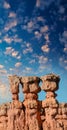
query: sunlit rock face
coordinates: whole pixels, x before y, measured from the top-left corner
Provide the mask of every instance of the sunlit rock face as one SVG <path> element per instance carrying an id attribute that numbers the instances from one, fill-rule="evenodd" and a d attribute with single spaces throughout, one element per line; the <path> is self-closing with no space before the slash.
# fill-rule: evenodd
<path id="1" fill-rule="evenodd" d="M 15 75 L 11 76 L 9 76 L 10 86 L 10 88 L 12 96 L 12 102 L 0 105 L 0 130 L 67 130 L 67 103 L 59 103 L 56 99 L 57 94 L 55 92 L 57 89 L 58 91 L 60 78 L 58 75 L 52 74 L 48 74 L 48 75 L 40 77 L 33 76 L 27 77 L 19 77 Z M 38 100 L 38 92 L 40 92 L 42 90 L 46 92 L 46 98 L 45 100 L 41 101 Z M 22 88 L 22 92 L 24 95 L 24 101 L 22 102 L 19 101 L 19 87 L 21 83 Z M 39 83 L 42 82 L 42 86 L 40 88 Z"/>

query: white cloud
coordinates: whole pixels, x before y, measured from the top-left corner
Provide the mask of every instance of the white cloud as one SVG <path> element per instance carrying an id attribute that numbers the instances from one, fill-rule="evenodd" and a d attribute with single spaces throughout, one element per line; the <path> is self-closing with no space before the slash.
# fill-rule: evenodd
<path id="1" fill-rule="evenodd" d="M 42 16 L 38 16 L 37 19 L 38 22 L 40 22 L 44 23 L 45 21 L 45 20 Z"/>
<path id="2" fill-rule="evenodd" d="M 17 62 L 15 65 L 16 68 L 17 66 L 17 68 L 21 66 L 23 64 L 21 62 Z"/>
<path id="3" fill-rule="evenodd" d="M 45 71 L 50 72 L 52 71 L 52 66 L 49 62 L 49 64 L 40 64 L 38 70 L 39 73 L 41 73 Z"/>
<path id="4" fill-rule="evenodd" d="M 10 72 L 11 71 L 15 70 L 13 68 L 9 68 Z"/>
<path id="5" fill-rule="evenodd" d="M 48 61 L 48 57 L 47 57 L 43 55 L 41 55 L 33 54 L 33 56 L 40 65 L 45 65 Z"/>
<path id="6" fill-rule="evenodd" d="M 64 45 L 63 52 L 67 53 L 67 31 L 64 31 L 60 37 L 59 38 L 59 39 L 62 45 L 63 44 Z"/>
<path id="7" fill-rule="evenodd" d="M 39 43 L 41 40 L 42 36 L 46 33 L 47 33 L 49 29 L 47 25 L 44 26 L 40 26 L 39 23 L 40 22 L 44 25 L 45 23 L 45 19 L 41 16 L 38 17 L 34 11 L 34 15 L 35 15 L 32 19 L 31 21 L 31 19 L 27 19 L 24 25 L 22 25 L 22 29 L 26 30 L 27 31 L 30 33 L 34 33 L 35 36 L 31 39 L 35 40 L 34 39 L 40 40 Z"/>
<path id="8" fill-rule="evenodd" d="M 3 42 L 4 40 L 7 44 L 11 44 L 12 42 L 16 43 L 20 43 L 24 40 L 23 39 L 19 38 L 17 34 L 13 35 L 15 36 L 9 36 L 7 33 L 3 38 Z"/>
<path id="9" fill-rule="evenodd" d="M 42 27 L 41 26 L 40 31 L 41 33 L 45 33 L 48 32 L 49 29 L 47 25 L 46 25 Z"/>
<path id="10" fill-rule="evenodd" d="M 0 38 L 0 43 L 1 45 L 2 41 Z"/>
<path id="11" fill-rule="evenodd" d="M 32 70 L 30 67 L 26 67 L 25 70 L 28 72 Z"/>
<path id="12" fill-rule="evenodd" d="M 23 39 L 19 38 L 17 34 L 13 37 L 13 40 L 15 43 L 19 43 L 23 41 Z"/>
<path id="13" fill-rule="evenodd" d="M 63 33 L 63 37 L 67 38 L 67 31 L 64 31 Z"/>
<path id="14" fill-rule="evenodd" d="M 8 37 L 8 35 L 6 35 L 3 39 L 6 43 L 10 44 L 13 40 L 12 38 Z"/>
<path id="15" fill-rule="evenodd" d="M 65 66 L 65 70 L 67 70 L 67 66 Z"/>
<path id="16" fill-rule="evenodd" d="M 67 44 L 65 44 L 64 51 L 66 54 L 67 52 Z"/>
<path id="17" fill-rule="evenodd" d="M 28 48 L 27 47 L 24 51 L 23 49 L 23 54 L 31 53 L 33 51 L 31 47 Z"/>
<path id="18" fill-rule="evenodd" d="M 16 17 L 16 13 L 12 12 L 10 12 L 8 17 L 11 18 L 15 18 Z"/>
<path id="19" fill-rule="evenodd" d="M 13 56 L 11 57 L 17 57 L 18 53 L 18 51 L 13 51 L 11 55 Z"/>
<path id="20" fill-rule="evenodd" d="M 21 55 L 18 55 L 17 58 L 18 60 L 21 59 Z"/>
<path id="21" fill-rule="evenodd" d="M 0 70 L 0 74 L 7 74 L 7 70 Z"/>
<path id="22" fill-rule="evenodd" d="M 63 14 L 65 12 L 65 8 L 62 6 L 60 6 L 59 11 L 59 13 Z"/>
<path id="23" fill-rule="evenodd" d="M 9 9 L 10 8 L 10 4 L 5 1 L 4 2 L 4 7 L 5 9 Z"/>
<path id="24" fill-rule="evenodd" d="M 10 98 L 9 92 L 9 88 L 7 87 L 6 86 L 4 83 L 0 82 L 0 97 L 2 101 L 3 99 L 6 100 Z"/>
<path id="25" fill-rule="evenodd" d="M 3 69 L 4 67 L 1 63 L 0 65 L 0 69 Z"/>
<path id="26" fill-rule="evenodd" d="M 39 31 L 35 31 L 34 34 L 35 34 L 35 38 L 37 38 L 39 40 L 40 39 L 42 35 Z"/>
<path id="27" fill-rule="evenodd" d="M 40 65 L 38 69 L 39 69 L 39 72 L 43 72 L 46 68 L 47 70 L 47 66 L 45 65 Z"/>
<path id="28" fill-rule="evenodd" d="M 54 0 L 47 0 L 49 1 L 45 0 L 36 0 L 36 7 L 41 9 L 42 10 L 46 9 L 44 8 L 50 5 Z"/>
<path id="29" fill-rule="evenodd" d="M 47 63 L 48 59 L 48 58 L 42 55 L 42 56 L 37 57 L 39 58 L 39 62 L 40 64 L 44 64 Z"/>
<path id="30" fill-rule="evenodd" d="M 28 28 L 32 28 L 33 26 L 33 21 L 29 21 L 31 22 L 28 22 L 27 26 Z"/>
<path id="31" fill-rule="evenodd" d="M 8 31 L 14 27 L 18 26 L 17 25 L 17 19 L 14 20 L 6 24 L 4 30 L 7 31 Z"/>
<path id="32" fill-rule="evenodd" d="M 47 45 L 43 45 L 41 48 L 42 51 L 48 53 L 50 50 L 49 46 L 46 44 Z"/>
<path id="33" fill-rule="evenodd" d="M 39 16 L 40 17 L 36 16 L 36 13 L 35 16 L 31 19 L 33 20 L 29 19 L 25 19 L 25 23 L 26 24 L 22 25 L 22 29 L 26 30 L 30 33 L 34 33 L 36 35 L 34 36 L 39 36 L 42 35 L 40 31 L 39 32 L 40 28 L 40 24 L 39 26 L 38 22 L 41 22 L 43 25 L 45 21 L 43 17 Z M 39 34 L 40 34 L 41 35 L 39 35 Z"/>
<path id="34" fill-rule="evenodd" d="M 32 53 L 33 51 L 33 50 L 30 43 L 26 43 L 26 46 L 23 51 L 23 54 Z"/>
<path id="35" fill-rule="evenodd" d="M 67 59 L 64 58 L 66 57 L 60 57 L 59 62 L 62 67 L 66 70 L 67 70 Z"/>
<path id="36" fill-rule="evenodd" d="M 10 47 L 6 47 L 6 49 L 5 54 L 10 55 L 11 55 L 14 50 L 14 48 Z"/>
<path id="37" fill-rule="evenodd" d="M 22 29 L 26 30 L 30 33 L 34 30 L 37 25 L 36 24 L 37 20 L 34 20 L 32 17 L 32 20 L 27 18 L 25 18 L 24 23 L 24 25 L 22 25 Z"/>
<path id="38" fill-rule="evenodd" d="M 0 95 L 4 96 L 5 98 L 6 88 L 4 84 L 0 84 Z"/>
<path id="39" fill-rule="evenodd" d="M 29 74 L 33 72 L 32 70 L 33 69 L 29 67 L 25 67 L 24 71 L 23 69 L 23 74 L 25 75 Z"/>
<path id="40" fill-rule="evenodd" d="M 1 31 L 0 33 L 0 37 L 2 35 Z"/>
<path id="41" fill-rule="evenodd" d="M 30 64 L 35 63 L 35 59 L 31 60 L 29 62 Z"/>
<path id="42" fill-rule="evenodd" d="M 6 49 L 5 54 L 13 57 L 17 59 L 20 59 L 22 57 L 18 54 L 20 53 L 13 48 L 11 47 L 6 47 Z"/>
<path id="43" fill-rule="evenodd" d="M 44 37 L 46 41 L 46 42 L 50 42 L 49 37 L 49 35 L 47 34 L 45 34 Z"/>
<path id="44" fill-rule="evenodd" d="M 67 60 L 64 60 L 64 63 L 67 64 Z"/>
<path id="45" fill-rule="evenodd" d="M 27 22 L 27 24 L 23 26 L 23 29 L 27 30 L 29 33 L 32 32 L 35 27 L 34 24 L 35 26 L 35 21 L 31 20 L 33 21 L 29 20 L 31 21 Z"/>
<path id="46" fill-rule="evenodd" d="M 59 38 L 60 42 L 66 44 L 67 44 L 67 31 L 64 31 L 60 37 Z"/>
<path id="47" fill-rule="evenodd" d="M 36 0 L 36 7 L 40 7 L 40 0 Z"/>
<path id="48" fill-rule="evenodd" d="M 65 47 L 64 49 L 65 50 L 63 51 L 67 53 L 67 47 Z"/>

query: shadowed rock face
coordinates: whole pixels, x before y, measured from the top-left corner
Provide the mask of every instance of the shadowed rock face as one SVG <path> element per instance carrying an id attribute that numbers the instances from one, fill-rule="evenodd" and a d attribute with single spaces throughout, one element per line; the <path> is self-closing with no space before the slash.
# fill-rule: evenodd
<path id="1" fill-rule="evenodd" d="M 10 89 L 12 94 L 12 101 L 13 102 L 0 105 L 0 130 L 67 130 L 67 103 L 62 103 L 60 104 L 56 99 L 57 94 L 55 92 L 59 87 L 59 83 L 60 79 L 59 76 L 58 76 L 54 74 L 48 74 L 48 75 L 40 77 L 40 78 L 35 76 L 25 77 L 19 77 L 15 75 L 11 76 L 9 76 L 10 85 Z M 38 98 L 38 92 L 40 92 L 42 90 L 46 92 L 46 99 L 42 101 L 39 101 Z M 20 83 L 22 86 L 22 91 L 24 94 L 24 101 L 22 102 L 19 101 L 19 95 L 18 97 L 19 91 L 19 87 Z M 40 88 L 39 84 L 41 80 L 42 84 L 42 85 Z"/>
<path id="2" fill-rule="evenodd" d="M 58 84 L 60 80 L 60 77 L 58 75 L 50 74 L 49 75 L 43 76 L 41 78 L 43 82 L 42 86 L 42 90 L 46 91 L 46 92 L 50 91 L 54 91 L 53 92 L 57 90 L 59 86 Z"/>

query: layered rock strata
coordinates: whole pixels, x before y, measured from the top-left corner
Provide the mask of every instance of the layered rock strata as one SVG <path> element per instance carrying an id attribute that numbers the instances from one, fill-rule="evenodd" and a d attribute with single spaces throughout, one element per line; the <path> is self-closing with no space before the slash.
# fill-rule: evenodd
<path id="1" fill-rule="evenodd" d="M 56 95 L 55 91 L 58 90 L 59 86 L 60 77 L 54 74 L 48 74 L 48 75 L 40 77 L 40 78 L 35 76 L 25 77 L 19 77 L 15 75 L 11 76 L 9 76 L 10 86 L 10 90 L 12 94 L 12 101 L 13 102 L 0 105 L 0 130 L 67 130 L 67 103 L 59 103 L 56 98 L 57 94 Z M 38 98 L 38 94 L 41 90 L 46 92 L 46 96 L 44 100 L 43 101 L 39 101 Z M 22 92 L 24 95 L 24 99 L 21 103 L 19 100 L 19 90 L 20 84 L 22 87 Z M 41 88 L 39 85 L 41 81 L 42 85 Z"/>

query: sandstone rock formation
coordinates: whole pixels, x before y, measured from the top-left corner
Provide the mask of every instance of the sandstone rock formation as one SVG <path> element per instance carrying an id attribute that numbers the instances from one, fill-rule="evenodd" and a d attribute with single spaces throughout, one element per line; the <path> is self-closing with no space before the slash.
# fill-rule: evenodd
<path id="1" fill-rule="evenodd" d="M 25 98 L 25 101 L 23 103 L 26 109 L 25 114 L 25 122 L 26 120 L 25 125 L 25 130 L 41 130 L 41 119 L 40 114 L 39 101 L 36 99 L 38 99 L 38 95 L 37 94 L 40 90 L 39 84 L 40 80 L 38 77 L 25 77 L 23 78 L 22 76 L 21 81 L 23 90 Z"/>
<path id="2" fill-rule="evenodd" d="M 9 76 L 10 85 L 10 89 L 12 94 L 12 101 L 13 102 L 0 105 L 0 130 L 67 130 L 67 103 L 59 103 L 56 99 L 57 94 L 55 92 L 59 87 L 59 83 L 60 79 L 59 76 L 58 76 L 54 74 L 48 74 L 48 75 L 40 77 L 40 78 L 35 76 L 25 77 L 19 77 L 15 75 L 11 76 Z M 46 92 L 46 97 L 43 101 L 39 101 L 38 98 L 38 92 L 40 92 L 42 90 Z M 22 102 L 19 101 L 19 89 L 20 83 L 22 86 L 22 91 L 24 94 L 24 101 Z M 42 86 L 40 88 L 39 83 L 42 82 Z"/>
<path id="3" fill-rule="evenodd" d="M 58 110 L 58 101 L 55 99 L 56 95 L 54 91 L 58 89 L 58 85 L 60 78 L 57 76 L 53 74 L 49 74 L 49 75 L 41 77 L 41 78 L 43 82 L 42 86 L 42 90 L 46 91 L 47 95 L 46 93 L 46 98 L 43 102 L 42 100 L 42 107 L 44 108 L 44 112 L 45 120 L 43 122 L 43 130 L 46 130 L 44 129 L 49 130 L 63 130 L 62 126 L 61 125 L 55 118 L 56 115 Z"/>

